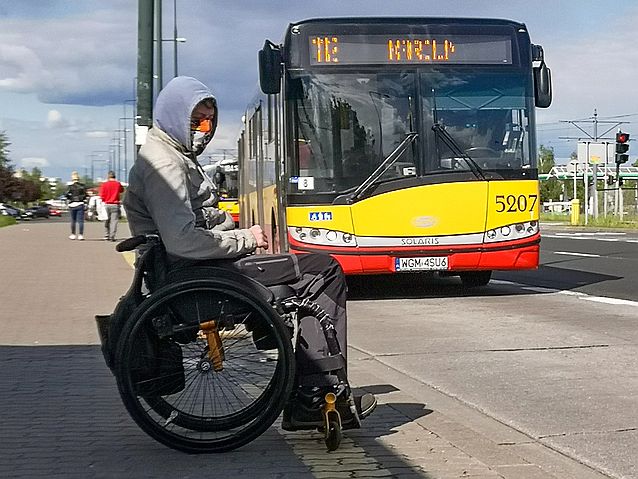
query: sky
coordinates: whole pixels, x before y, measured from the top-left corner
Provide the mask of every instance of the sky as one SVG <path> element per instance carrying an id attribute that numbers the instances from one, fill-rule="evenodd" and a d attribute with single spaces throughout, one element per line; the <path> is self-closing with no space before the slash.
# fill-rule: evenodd
<path id="1" fill-rule="evenodd" d="M 288 24 L 305 18 L 351 16 L 450 16 L 503 18 L 526 23 L 533 43 L 543 45 L 546 62 L 552 71 L 554 98 L 551 108 L 537 110 L 538 144 L 553 148 L 558 163 L 565 163 L 577 148 L 578 139 L 593 134 L 593 115 L 597 113 L 599 135 L 611 128 L 610 137 L 619 126 L 638 140 L 638 96 L 635 91 L 638 57 L 633 33 L 638 22 L 638 0 L 629 0 L 612 6 L 597 0 L 448 0 L 444 2 L 420 1 L 334 0 L 163 0 L 163 39 L 173 39 L 173 5 L 177 6 L 177 36 L 187 40 L 178 44 L 178 74 L 194 76 L 210 87 L 218 99 L 220 127 L 206 154 L 218 157 L 235 149 L 243 113 L 258 87 L 257 53 L 267 38 L 278 44 Z M 16 168 L 39 168 L 45 176 L 68 179 L 74 169 L 87 176 L 104 177 L 108 158 L 115 159 L 119 147 L 120 173 L 132 164 L 132 123 L 137 63 L 137 0 L 0 0 L 0 131 L 4 131 L 10 141 L 9 158 Z M 164 84 L 173 76 L 173 41 L 162 41 Z M 638 154 L 638 146 L 630 149 L 632 161 Z M 581 131 L 568 121 L 579 120 Z"/>

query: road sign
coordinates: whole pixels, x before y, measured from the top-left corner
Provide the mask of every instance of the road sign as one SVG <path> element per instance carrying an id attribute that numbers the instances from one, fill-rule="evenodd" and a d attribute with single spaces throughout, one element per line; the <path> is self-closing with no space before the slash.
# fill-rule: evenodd
<path id="1" fill-rule="evenodd" d="M 586 164 L 598 164 L 613 163 L 615 156 L 615 142 L 596 142 L 582 141 L 578 143 L 577 155 L 578 153 L 578 162 L 583 165 Z"/>

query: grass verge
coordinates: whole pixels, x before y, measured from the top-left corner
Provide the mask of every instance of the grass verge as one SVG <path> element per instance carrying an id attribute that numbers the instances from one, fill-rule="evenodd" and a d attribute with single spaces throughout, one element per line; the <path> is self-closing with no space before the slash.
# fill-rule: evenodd
<path id="1" fill-rule="evenodd" d="M 589 217 L 586 225 L 584 215 L 580 215 L 578 225 L 574 225 L 579 226 L 597 228 L 609 228 L 632 229 L 638 229 L 638 217 L 633 215 L 625 215 L 621 221 L 617 216 L 610 215 L 606 216 L 600 216 L 597 218 Z M 565 224 L 571 224 L 571 216 L 567 214 L 549 213 L 541 213 L 539 221 L 548 223 L 559 222 Z"/>
<path id="2" fill-rule="evenodd" d="M 17 223 L 17 222 L 14 217 L 8 216 L 3 216 L 0 216 L 0 227 L 2 227 L 12 225 Z"/>

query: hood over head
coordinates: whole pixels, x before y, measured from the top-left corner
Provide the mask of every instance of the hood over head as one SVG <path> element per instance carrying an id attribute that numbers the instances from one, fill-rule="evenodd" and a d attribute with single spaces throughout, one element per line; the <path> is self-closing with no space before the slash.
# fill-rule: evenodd
<path id="1" fill-rule="evenodd" d="M 153 113 L 153 121 L 156 126 L 182 145 L 189 151 L 193 150 L 190 120 L 193 111 L 197 104 L 204 100 L 209 99 L 214 103 L 216 111 L 212 129 L 211 138 L 216 130 L 218 118 L 216 99 L 209 89 L 197 79 L 185 76 L 178 76 L 169 81 L 159 94 L 156 101 Z"/>

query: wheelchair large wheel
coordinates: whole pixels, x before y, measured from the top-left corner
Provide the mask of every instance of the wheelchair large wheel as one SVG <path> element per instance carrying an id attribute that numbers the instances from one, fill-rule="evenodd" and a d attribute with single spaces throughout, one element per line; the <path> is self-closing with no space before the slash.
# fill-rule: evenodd
<path id="1" fill-rule="evenodd" d="M 171 284 L 156 291 L 135 310 L 122 332 L 117 349 L 116 376 L 121 397 L 132 418 L 151 437 L 172 448 L 192 453 L 228 451 L 246 444 L 261 435 L 278 417 L 290 394 L 294 377 L 294 357 L 288 329 L 270 304 L 256 292 L 228 279 L 201 278 Z"/>

